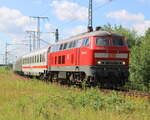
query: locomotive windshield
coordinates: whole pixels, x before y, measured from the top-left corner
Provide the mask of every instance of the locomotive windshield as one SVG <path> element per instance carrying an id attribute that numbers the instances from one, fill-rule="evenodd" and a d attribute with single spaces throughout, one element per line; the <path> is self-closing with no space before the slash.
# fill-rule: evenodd
<path id="1" fill-rule="evenodd" d="M 110 46 L 108 45 L 117 46 L 125 46 L 125 43 L 123 38 L 119 37 L 106 38 L 102 37 L 97 37 L 96 40 L 96 46 Z"/>
<path id="2" fill-rule="evenodd" d="M 117 37 L 113 37 L 112 40 L 113 47 L 114 46 L 124 46 L 125 44 L 124 45 L 124 40 L 121 38 Z"/>
<path id="3" fill-rule="evenodd" d="M 96 38 L 96 45 L 99 46 L 108 46 L 109 44 L 109 39 L 107 38 Z"/>

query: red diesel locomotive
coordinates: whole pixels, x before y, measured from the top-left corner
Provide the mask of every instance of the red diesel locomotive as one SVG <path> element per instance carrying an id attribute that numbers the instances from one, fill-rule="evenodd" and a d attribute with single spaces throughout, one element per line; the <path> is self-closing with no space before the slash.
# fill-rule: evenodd
<path id="1" fill-rule="evenodd" d="M 124 37 L 115 33 L 113 33 L 105 31 L 95 31 L 93 32 L 89 32 L 81 34 L 60 42 L 58 42 L 52 45 L 51 48 L 48 53 L 48 74 L 53 76 L 49 77 L 51 78 L 55 76 L 56 77 L 62 77 L 62 76 L 73 82 L 81 82 L 84 80 L 91 84 L 93 83 L 110 84 L 124 84 L 124 83 L 128 76 L 129 53 L 127 42 Z"/>
<path id="2" fill-rule="evenodd" d="M 35 76 L 40 76 L 40 77 L 48 80 L 49 79 L 51 80 L 59 78 L 65 78 L 66 82 L 73 83 L 80 83 L 84 81 L 85 81 L 90 84 L 95 84 L 108 85 L 124 85 L 128 77 L 129 54 L 129 50 L 128 47 L 127 42 L 124 37 L 118 34 L 106 31 L 97 30 L 99 31 L 88 32 L 77 35 L 65 40 L 57 42 L 48 47 L 45 53 L 45 59 L 47 59 L 48 60 L 43 61 L 44 63 L 47 67 L 41 71 L 37 70 L 41 68 L 35 67 L 30 70 L 25 69 L 19 70 L 19 72 L 26 73 L 26 75 Z M 34 58 L 34 52 L 30 55 L 33 55 L 27 58 L 23 56 L 23 57 L 18 60 L 23 61 L 25 60 L 23 59 L 27 59 L 27 64 L 28 66 L 32 66 L 33 62 L 37 62 L 40 56 L 35 56 Z M 25 68 L 26 68 L 25 65 L 20 65 Z M 38 51 L 37 50 L 36 55 L 38 55 Z M 18 62 L 22 64 L 25 62 Z M 33 58 L 34 60 L 31 59 Z M 16 69 L 14 70 L 17 71 Z"/>

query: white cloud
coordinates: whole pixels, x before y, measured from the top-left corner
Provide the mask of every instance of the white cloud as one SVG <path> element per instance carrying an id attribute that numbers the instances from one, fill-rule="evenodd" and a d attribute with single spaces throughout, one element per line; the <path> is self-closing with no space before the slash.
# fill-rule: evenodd
<path id="1" fill-rule="evenodd" d="M 124 22 L 132 25 L 132 28 L 130 29 L 136 30 L 139 35 L 143 35 L 145 32 L 150 26 L 150 20 L 145 20 L 145 16 L 144 15 L 140 13 L 134 14 L 132 14 L 125 10 L 118 10 L 120 11 L 111 12 L 106 15 L 107 18 L 111 18 L 119 21 L 124 23 Z"/>
<path id="2" fill-rule="evenodd" d="M 80 25 L 78 26 L 68 30 L 66 30 L 67 37 L 70 36 L 71 36 L 82 33 L 87 31 L 87 27 Z"/>
<path id="3" fill-rule="evenodd" d="M 71 2 L 67 1 L 61 1 L 55 0 L 49 5 L 54 8 L 54 12 L 59 19 L 62 20 L 73 20 L 86 21 L 88 17 L 88 9 L 85 7 L 81 6 L 76 3 Z"/>
<path id="4" fill-rule="evenodd" d="M 137 23 L 145 21 L 144 20 L 144 15 L 140 13 L 134 14 L 129 13 L 125 10 L 119 10 L 121 11 L 116 11 L 108 13 L 106 16 L 107 18 L 111 18 L 124 22 L 131 22 L 135 23 L 136 22 Z"/>
<path id="5" fill-rule="evenodd" d="M 45 25 L 45 29 L 49 31 L 52 31 L 56 29 L 54 25 L 47 23 Z"/>
<path id="6" fill-rule="evenodd" d="M 20 43 L 18 44 L 25 44 L 29 42 L 27 41 L 23 41 L 25 36 L 25 30 L 27 30 L 27 28 L 31 28 L 30 29 L 32 28 L 28 26 L 30 25 L 29 22 L 31 21 L 29 17 L 25 16 L 19 11 L 15 9 L 11 9 L 6 7 L 0 7 L 0 33 L 6 36 L 10 39 L 12 40 L 7 42 L 14 44 Z M 9 46 L 9 49 L 16 47 L 14 48 L 18 48 L 12 51 L 10 51 L 16 53 L 16 55 L 19 55 L 24 53 L 22 52 L 19 51 L 24 51 L 25 53 L 25 49 L 29 48 L 27 47 L 29 46 L 20 46 L 17 45 L 13 46 Z M 1 46 L 5 46 L 4 44 Z M 31 23 L 33 23 L 32 21 Z"/>
<path id="7" fill-rule="evenodd" d="M 150 20 L 148 21 L 143 21 L 143 23 L 134 24 L 133 27 L 133 29 L 137 31 L 139 35 L 143 35 L 148 28 L 150 28 Z"/>
<path id="8" fill-rule="evenodd" d="M 24 26 L 27 25 L 28 21 L 29 23 L 29 18 L 27 16 L 21 15 L 23 14 L 19 11 L 14 9 L 10 9 L 5 7 L 1 7 L 0 10 L 0 32 L 8 34 L 13 34 L 20 33 L 24 31 Z"/>

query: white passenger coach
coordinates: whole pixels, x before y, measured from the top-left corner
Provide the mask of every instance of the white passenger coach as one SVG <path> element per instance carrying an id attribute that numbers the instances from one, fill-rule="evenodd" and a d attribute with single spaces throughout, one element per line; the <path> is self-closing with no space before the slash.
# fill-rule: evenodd
<path id="1" fill-rule="evenodd" d="M 47 56 L 49 48 L 50 47 L 45 47 L 47 48 L 42 48 L 42 49 L 31 52 L 30 53 L 23 56 L 22 57 L 22 70 L 24 73 L 26 75 L 39 76 L 39 75 L 45 73 L 43 72 L 47 71 L 48 65 Z"/>

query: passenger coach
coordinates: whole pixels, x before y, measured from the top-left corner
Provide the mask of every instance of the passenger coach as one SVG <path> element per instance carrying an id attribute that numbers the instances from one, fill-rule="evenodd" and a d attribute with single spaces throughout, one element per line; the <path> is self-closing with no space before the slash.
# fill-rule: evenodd
<path id="1" fill-rule="evenodd" d="M 27 54 L 22 57 L 22 70 L 24 74 L 24 75 L 33 76 L 41 76 L 39 77 L 43 76 L 43 74 L 47 71 L 48 65 L 47 67 L 47 62 L 48 58 L 47 60 L 47 55 L 49 47 L 46 47 L 46 48 L 31 52 L 32 53 Z"/>

